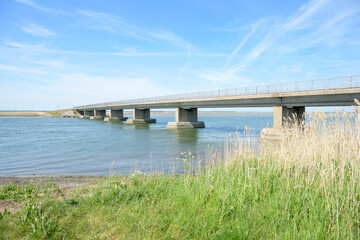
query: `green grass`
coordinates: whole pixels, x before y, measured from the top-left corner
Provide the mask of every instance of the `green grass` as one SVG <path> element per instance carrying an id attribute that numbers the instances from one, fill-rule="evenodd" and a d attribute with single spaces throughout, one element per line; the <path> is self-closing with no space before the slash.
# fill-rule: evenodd
<path id="1" fill-rule="evenodd" d="M 40 187 L 10 185 L 0 188 L 0 201 L 14 200 L 22 203 L 23 207 L 16 213 L 1 212 L 0 217 L 0 239 L 194 239 L 360 239 L 360 109 L 355 108 L 355 114 L 350 115 L 339 113 L 330 116 L 320 113 L 307 116 L 309 120 L 306 125 L 284 126 L 282 140 L 278 142 L 257 142 L 252 137 L 234 138 L 233 142 L 226 143 L 222 152 L 218 149 L 208 153 L 205 166 L 193 169 L 195 158 L 189 153 L 184 153 L 178 158 L 184 169 L 184 175 L 145 175 L 138 172 L 130 176 L 118 176 L 110 177 L 95 186 L 89 186 L 77 189 L 70 193 L 62 193 L 61 189 L 51 184 Z"/>
<path id="2" fill-rule="evenodd" d="M 256 158 L 243 164 L 235 164 L 231 166 L 218 166 L 198 174 L 177 176 L 165 175 L 136 175 L 125 177 L 112 177 L 90 189 L 80 189 L 73 193 L 71 198 L 64 200 L 55 200 L 50 197 L 32 197 L 26 200 L 26 204 L 21 211 L 14 214 L 5 214 L 0 221 L 0 230 L 3 234 L 3 238 L 17 239 L 23 237 L 38 238 L 70 239 L 270 239 L 358 239 L 360 235 L 359 230 L 359 204 L 360 182 L 346 176 L 346 181 L 339 182 L 335 179 L 325 185 L 321 172 L 311 173 L 312 178 L 309 182 L 309 173 L 304 170 L 303 174 L 294 176 L 295 168 L 284 168 L 275 164 L 265 164 Z M 11 190 L 14 186 L 2 188 Z M 351 198 L 353 192 L 358 193 Z"/>
<path id="3" fill-rule="evenodd" d="M 46 112 L 49 114 L 53 115 L 60 116 L 64 113 L 68 111 L 72 111 L 70 110 L 75 111 L 72 109 L 60 109 L 62 110 L 57 110 Z"/>
<path id="4" fill-rule="evenodd" d="M 39 185 L 36 186 L 31 184 L 20 186 L 12 183 L 10 184 L 0 188 L 0 200 L 10 199 L 18 202 L 23 200 L 26 199 L 37 197 L 39 195 L 46 195 L 48 196 L 53 194 L 54 193 L 61 193 L 59 188 L 57 185 L 49 183 L 41 186 Z"/>

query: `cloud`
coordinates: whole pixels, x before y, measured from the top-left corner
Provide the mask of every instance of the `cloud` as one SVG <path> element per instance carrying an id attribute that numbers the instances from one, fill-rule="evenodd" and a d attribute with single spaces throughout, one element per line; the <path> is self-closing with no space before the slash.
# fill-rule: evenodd
<path id="1" fill-rule="evenodd" d="M 31 0 L 14 0 L 14 1 L 30 6 L 45 12 L 51 13 L 64 14 L 66 13 L 64 12 L 63 11 L 49 8 L 43 7 L 35 2 Z"/>
<path id="2" fill-rule="evenodd" d="M 0 64 L 0 69 L 3 70 L 16 73 L 21 73 L 42 74 L 47 74 L 47 72 L 45 71 L 33 69 L 28 68 L 16 67 L 18 66 L 4 65 Z"/>
<path id="3" fill-rule="evenodd" d="M 154 37 L 170 43 L 176 46 L 178 46 L 189 50 L 189 49 L 193 48 L 193 45 L 189 42 L 172 33 L 171 32 L 162 30 L 157 32 L 152 33 L 150 34 Z"/>
<path id="4" fill-rule="evenodd" d="M 45 44 L 46 43 L 42 43 L 35 45 L 33 45 L 22 43 L 12 41 L 4 40 L 4 45 L 7 46 L 12 47 L 10 48 L 25 49 L 34 49 L 39 50 L 44 48 Z"/>
<path id="5" fill-rule="evenodd" d="M 50 86 L 38 86 L 43 90 L 51 93 L 55 95 L 72 96 L 73 99 L 71 103 L 77 105 L 88 104 L 100 102 L 114 101 L 151 96 L 155 96 L 169 94 L 171 91 L 159 85 L 153 83 L 150 78 L 138 78 L 116 77 L 94 76 L 82 73 L 73 73 L 69 74 L 62 74 L 57 77 Z"/>
<path id="6" fill-rule="evenodd" d="M 216 84 L 232 83 L 233 84 L 242 84 L 244 83 L 249 84 L 253 81 L 251 79 L 243 77 L 238 76 L 234 74 L 230 74 L 225 72 L 215 71 L 208 71 L 200 74 L 199 77 L 207 81 L 210 81 Z"/>
<path id="7" fill-rule="evenodd" d="M 35 36 L 45 37 L 49 37 L 56 36 L 56 33 L 36 24 L 29 23 L 21 27 L 21 29 L 25 32 L 26 32 Z"/>
<path id="8" fill-rule="evenodd" d="M 77 10 L 77 13 L 87 18 L 89 21 L 91 28 L 125 35 L 131 37 L 149 41 L 160 40 L 164 41 L 172 45 L 184 48 L 188 50 L 194 48 L 194 47 L 191 43 L 171 32 L 166 30 L 150 31 L 128 23 L 122 19 L 116 16 L 110 14 L 84 9 L 86 10 Z"/>
<path id="9" fill-rule="evenodd" d="M 79 9 L 81 10 L 77 10 L 77 13 L 87 18 L 88 19 L 91 26 L 91 28 L 96 29 L 127 35 L 136 38 L 142 39 L 146 39 L 145 33 L 140 29 L 135 26 L 132 25 L 127 23 L 118 17 L 105 13 L 88 10 L 87 9 L 83 10 Z"/>
<path id="10" fill-rule="evenodd" d="M 47 48 L 46 43 L 44 42 L 35 45 L 6 40 L 3 40 L 5 46 L 9 49 L 16 49 L 20 51 L 25 54 L 30 53 L 39 53 L 51 55 L 72 55 L 105 56 L 110 56 L 133 57 L 159 57 L 188 56 L 189 52 L 187 51 L 161 51 L 157 52 L 147 51 L 138 51 L 137 49 L 129 47 L 130 48 L 124 48 L 123 51 L 105 52 L 96 52 L 74 51 L 62 50 Z M 203 57 L 222 58 L 227 57 L 227 54 L 223 53 L 199 52 L 192 52 L 191 56 Z M 116 49 L 117 47 L 113 47 Z"/>
<path id="11" fill-rule="evenodd" d="M 162 95 L 169 92 L 169 90 L 157 85 L 152 82 L 150 78 L 110 78 L 102 76 L 96 76 L 96 77 L 85 74 L 79 73 L 69 74 L 60 76 L 59 86 L 56 87 L 65 91 L 78 92 L 78 89 L 82 89 L 82 94 L 92 98 L 91 102 L 92 101 L 113 100 L 117 100 L 135 98 L 150 96 Z M 65 82 L 66 89 L 63 87 Z"/>
<path id="12" fill-rule="evenodd" d="M 260 24 L 260 22 L 257 23 L 252 25 L 251 31 L 247 34 L 237 46 L 228 57 L 226 63 L 225 68 L 227 67 L 232 60 L 237 54 L 244 46 L 252 35 L 254 34 Z"/>
<path id="13" fill-rule="evenodd" d="M 336 36 L 341 36 L 345 33 L 341 33 L 343 26 L 339 23 L 350 18 L 356 11 L 347 11 L 343 9 L 331 9 L 331 0 L 314 0 L 308 2 L 298 9 L 299 10 L 290 16 L 281 24 L 274 24 L 270 29 L 266 36 L 251 49 L 248 52 L 241 61 L 226 69 L 225 72 L 229 74 L 235 74 L 241 72 L 247 68 L 260 58 L 265 52 L 271 50 L 275 57 L 279 58 L 279 52 L 274 52 L 274 48 L 276 51 L 282 45 L 282 49 L 287 49 L 287 51 L 295 51 L 301 49 L 306 49 L 316 44 L 318 44 L 324 41 L 329 41 Z M 229 57 L 230 59 L 239 46 L 243 47 L 241 42 Z M 289 47 L 284 46 L 289 45 Z"/>

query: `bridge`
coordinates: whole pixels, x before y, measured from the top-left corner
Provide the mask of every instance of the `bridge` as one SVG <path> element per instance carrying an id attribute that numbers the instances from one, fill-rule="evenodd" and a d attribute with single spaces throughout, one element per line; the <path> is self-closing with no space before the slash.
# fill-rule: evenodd
<path id="1" fill-rule="evenodd" d="M 199 128 L 205 127 L 204 121 L 198 121 L 198 108 L 223 108 L 254 107 L 274 107 L 274 118 L 273 129 L 263 129 L 262 135 L 270 137 L 278 132 L 284 124 L 284 119 L 299 120 L 305 111 L 305 107 L 336 106 L 348 106 L 355 105 L 354 99 L 360 99 L 360 75 L 351 75 L 319 79 L 253 86 L 206 91 L 162 96 L 100 103 L 74 107 L 81 114 L 83 118 L 98 119 L 104 119 L 104 121 L 126 121 L 127 124 L 148 123 L 156 123 L 156 119 L 150 118 L 150 109 L 168 109 L 175 108 L 175 122 L 169 122 L 166 129 Z M 123 116 L 123 109 L 133 109 L 133 119 L 128 119 Z M 109 116 L 105 113 L 109 109 Z"/>

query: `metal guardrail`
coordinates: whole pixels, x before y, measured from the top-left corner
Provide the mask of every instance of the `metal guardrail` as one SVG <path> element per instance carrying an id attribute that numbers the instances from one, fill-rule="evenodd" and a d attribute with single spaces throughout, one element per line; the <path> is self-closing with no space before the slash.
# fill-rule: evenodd
<path id="1" fill-rule="evenodd" d="M 328 78 L 309 80 L 284 83 L 279 83 L 244 87 L 232 88 L 215 90 L 196 92 L 161 96 L 117 101 L 100 103 L 80 106 L 74 108 L 96 107 L 99 106 L 128 104 L 141 103 L 145 103 L 173 101 L 193 99 L 199 99 L 223 97 L 239 96 L 243 95 L 260 94 L 280 93 L 304 91 L 337 89 L 346 88 L 351 88 L 360 87 L 360 75 L 353 75 L 349 76 L 341 76 Z"/>

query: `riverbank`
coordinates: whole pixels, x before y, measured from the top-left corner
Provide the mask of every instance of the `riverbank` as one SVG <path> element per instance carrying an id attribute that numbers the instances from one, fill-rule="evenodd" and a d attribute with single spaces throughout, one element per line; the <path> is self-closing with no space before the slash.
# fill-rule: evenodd
<path id="1" fill-rule="evenodd" d="M 47 177 L 41 177 L 0 177 L 0 214 L 6 211 L 14 213 L 18 211 L 23 205 L 22 199 L 14 196 L 16 195 L 10 194 L 12 198 L 9 198 L 9 192 L 15 192 L 19 193 L 29 189 L 36 190 L 42 189 L 47 191 L 50 188 L 56 188 L 58 192 L 63 192 L 62 196 L 63 200 L 66 196 L 65 194 L 77 188 L 84 187 L 90 187 L 95 185 L 105 180 L 105 177 L 89 176 L 69 176 Z"/>
<path id="2" fill-rule="evenodd" d="M 32 117 L 36 117 L 45 116 L 46 114 L 46 112 L 0 112 L 0 116 L 15 116 Z"/>
<path id="3" fill-rule="evenodd" d="M 55 176 L 57 177 L 49 176 L 36 176 L 32 177 L 0 177 L 0 188 L 10 184 L 15 184 L 21 186 L 31 185 L 35 185 L 44 186 L 50 184 L 55 184 L 61 188 L 72 188 L 81 187 L 86 185 L 90 185 L 98 183 L 104 180 L 106 177 L 96 176 Z"/>
<path id="4" fill-rule="evenodd" d="M 359 182 L 355 179 L 332 183 L 324 179 L 321 173 L 307 175 L 276 164 L 265 163 L 259 159 L 226 166 L 222 165 L 197 174 L 186 174 L 181 176 L 136 174 L 126 177 L 111 177 L 95 184 L 89 184 L 69 189 L 51 183 L 36 185 L 21 185 L 11 184 L 1 188 L 0 193 L 1 201 L 12 207 L 8 212 L 2 212 L 0 218 L 0 229 L 5 239 L 18 239 L 29 236 L 35 239 L 90 239 L 95 237 L 101 239 L 229 239 L 268 238 L 291 239 L 296 238 L 323 239 L 359 237 L 359 227 L 356 223 L 359 219 L 357 200 L 349 198 L 349 192 L 359 190 Z M 349 187 L 343 190 L 343 184 Z"/>
<path id="5" fill-rule="evenodd" d="M 42 184 L 31 183 L 31 179 L 18 183 L 11 183 L 14 178 L 6 180 L 0 190 L 0 199 L 7 204 L 13 204 L 13 210 L 0 212 L 0 231 L 4 239 L 32 238 L 37 239 L 188 239 L 360 239 L 360 110 L 356 108 L 356 114 L 339 113 L 329 114 L 318 113 L 309 115 L 307 125 L 285 125 L 283 133 L 283 140 L 276 142 L 258 142 L 247 134 L 235 136 L 221 149 L 211 149 L 206 156 L 207 164 L 203 165 L 201 159 L 194 159 L 190 153 L 184 154 L 177 160 L 182 163 L 183 174 L 179 175 L 154 174 L 150 175 L 137 172 L 127 176 L 112 176 L 71 188 L 61 187 L 55 183 L 44 179 Z"/>

